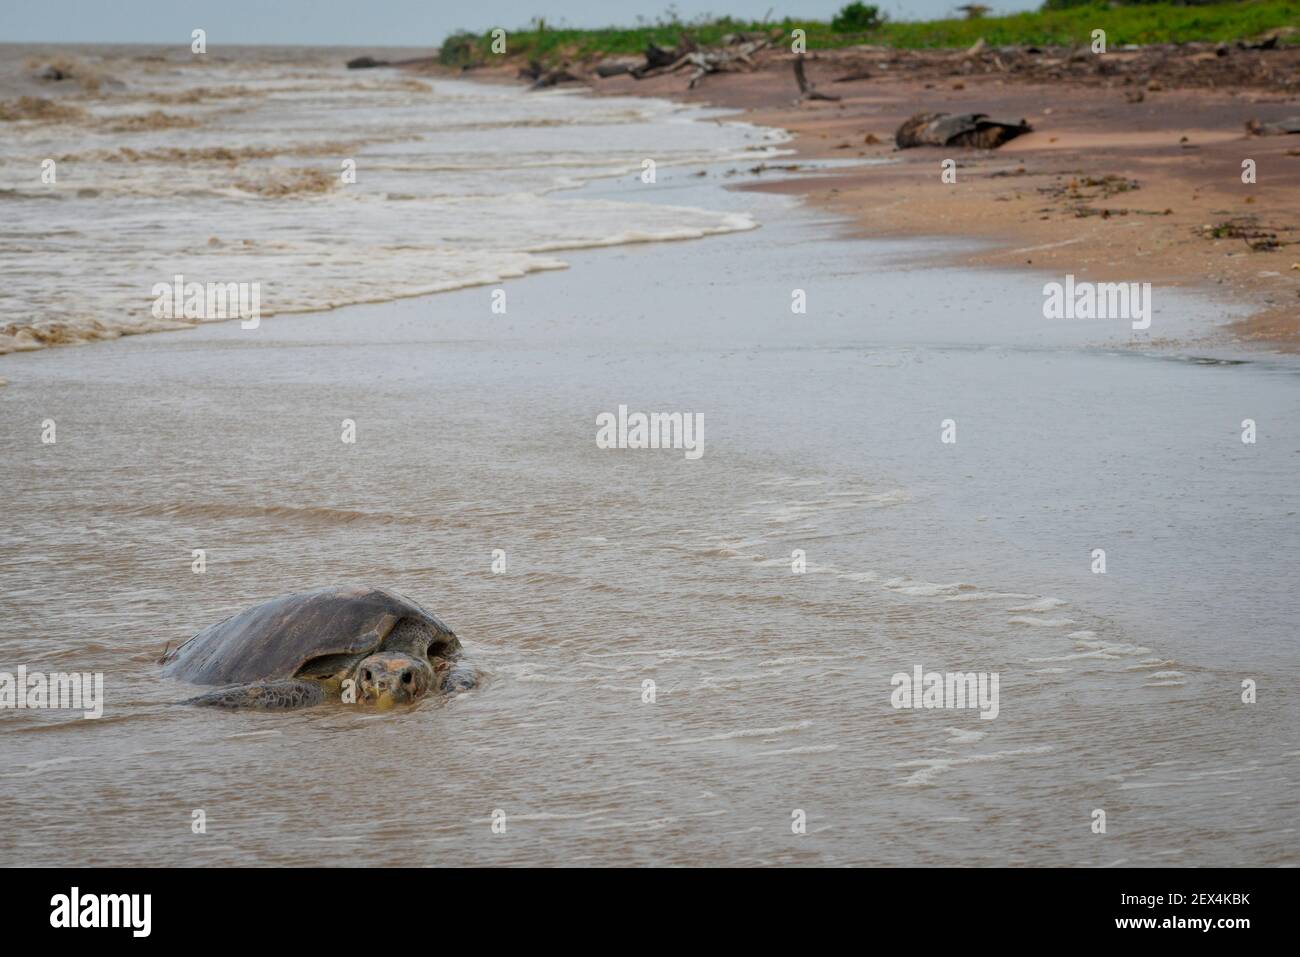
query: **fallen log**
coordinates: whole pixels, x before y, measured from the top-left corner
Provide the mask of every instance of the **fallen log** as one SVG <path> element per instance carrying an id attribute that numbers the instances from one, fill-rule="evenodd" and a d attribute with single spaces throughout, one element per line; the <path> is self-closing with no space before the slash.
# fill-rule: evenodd
<path id="1" fill-rule="evenodd" d="M 675 62 L 688 51 L 679 51 L 675 48 L 669 49 L 661 47 L 651 41 L 647 46 L 645 53 L 645 65 L 644 69 L 648 70 L 667 66 Z"/>
<path id="2" fill-rule="evenodd" d="M 548 71 L 539 76 L 527 90 L 532 91 L 552 87 L 564 82 L 580 82 L 580 77 L 570 73 L 566 67 L 560 67 Z"/>
<path id="3" fill-rule="evenodd" d="M 692 55 L 688 53 L 673 61 L 668 64 L 653 68 L 639 67 L 629 71 L 630 75 L 639 80 L 676 72 L 688 64 Z"/>
<path id="4" fill-rule="evenodd" d="M 706 74 L 754 68 L 753 55 L 771 44 L 771 38 L 745 42 L 728 48 L 709 50 L 699 50 L 691 39 L 683 35 L 677 49 L 671 52 L 677 54 L 673 59 L 665 61 L 666 55 L 670 52 L 651 44 L 647 48 L 646 63 L 641 66 L 632 68 L 628 72 L 638 80 L 673 73 L 689 66 L 695 67 L 687 88 L 693 88 Z"/>
<path id="5" fill-rule="evenodd" d="M 771 39 L 765 39 L 747 42 L 728 49 L 694 52 L 687 54 L 684 60 L 697 68 L 688 83 L 688 89 L 693 89 L 698 81 L 708 74 L 720 72 L 734 72 L 740 69 L 754 69 L 756 65 L 751 56 L 770 45 Z"/>
<path id="6" fill-rule="evenodd" d="M 607 60 L 597 64 L 594 71 L 598 77 L 604 78 L 631 73 L 635 66 L 625 61 Z"/>

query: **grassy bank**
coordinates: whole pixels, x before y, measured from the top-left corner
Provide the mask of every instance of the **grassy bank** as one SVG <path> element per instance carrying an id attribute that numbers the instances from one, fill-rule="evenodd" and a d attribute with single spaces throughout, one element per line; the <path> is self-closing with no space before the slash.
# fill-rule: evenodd
<path id="1" fill-rule="evenodd" d="M 1109 46 L 1197 41 L 1222 42 L 1252 37 L 1271 30 L 1300 24 L 1300 0 L 1255 0 L 1193 7 L 1156 4 L 1112 8 L 1101 4 L 977 19 L 957 19 L 922 22 L 887 22 L 869 32 L 836 32 L 828 22 L 787 19 L 758 22 L 720 18 L 701 21 L 662 21 L 631 28 L 575 29 L 553 28 L 537 20 L 529 28 L 508 32 L 508 54 L 547 61 L 605 55 L 639 54 L 650 41 L 671 48 L 685 32 L 701 45 L 716 45 L 729 33 L 806 30 L 809 49 L 841 47 L 864 43 L 881 44 L 904 49 L 967 47 L 982 37 L 989 45 L 1086 46 L 1094 29 L 1105 29 Z M 486 60 L 490 54 L 491 36 L 460 33 L 448 38 L 443 45 L 444 62 L 455 63 Z M 1300 43 L 1300 32 L 1292 32 L 1282 40 L 1286 43 Z"/>

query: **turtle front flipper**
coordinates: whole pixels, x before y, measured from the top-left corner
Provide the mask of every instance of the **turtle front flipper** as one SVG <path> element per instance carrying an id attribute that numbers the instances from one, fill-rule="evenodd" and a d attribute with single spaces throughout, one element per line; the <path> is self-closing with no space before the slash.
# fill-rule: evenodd
<path id="1" fill-rule="evenodd" d="M 325 697 L 325 690 L 319 682 L 311 680 L 285 679 L 223 688 L 185 701 L 189 705 L 235 709 L 276 711 L 310 707 L 321 703 Z"/>
<path id="2" fill-rule="evenodd" d="M 451 660 L 438 670 L 440 681 L 440 690 L 445 694 L 452 694 L 473 689 L 478 685 L 478 676 L 476 671 L 466 662 L 459 660 Z"/>

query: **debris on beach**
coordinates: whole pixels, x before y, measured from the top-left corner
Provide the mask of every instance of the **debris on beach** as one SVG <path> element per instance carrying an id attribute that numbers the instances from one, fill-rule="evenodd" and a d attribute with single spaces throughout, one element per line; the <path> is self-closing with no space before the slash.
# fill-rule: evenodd
<path id="1" fill-rule="evenodd" d="M 903 77 L 922 82 L 961 79 L 970 87 L 970 79 L 987 76 L 1006 82 L 1031 83 L 1067 82 L 1149 93 L 1178 88 L 1219 88 L 1264 87 L 1281 94 L 1300 90 L 1300 45 L 1284 44 L 1247 50 L 1227 49 L 1213 43 L 1154 44 L 1117 48 L 1103 56 L 1091 55 L 1086 48 L 1055 46 L 993 45 L 984 40 L 964 49 L 901 49 L 869 44 L 817 52 L 816 60 L 843 76 L 843 82 L 874 77 Z M 774 47 L 762 56 L 774 69 L 778 51 Z"/>
<path id="2" fill-rule="evenodd" d="M 1240 216 L 1215 224 L 1207 224 L 1200 227 L 1199 234 L 1206 239 L 1242 239 L 1252 252 L 1266 252 L 1275 250 L 1287 245 L 1295 245 L 1296 240 L 1279 239 L 1278 227 L 1260 226 L 1255 216 Z M 1282 231 L 1290 231 L 1283 226 Z"/>
<path id="3" fill-rule="evenodd" d="M 1277 48 L 1281 37 L 1281 31 L 1277 31 L 1265 35 L 1258 40 L 1249 42 L 1245 41 L 1238 41 L 1237 44 L 1238 49 L 1245 50 L 1272 50 Z"/>
<path id="4" fill-rule="evenodd" d="M 1093 205 L 1098 200 L 1106 200 L 1118 195 L 1132 192 L 1141 188 L 1138 180 L 1110 174 L 1099 176 L 1073 176 L 1066 181 L 1059 181 L 1044 187 L 1039 187 L 1037 191 L 1046 198 L 1063 206 L 1062 210 L 1078 218 L 1098 217 L 1102 219 L 1109 219 L 1113 216 L 1143 215 L 1148 216 L 1163 216 L 1172 215 L 1172 209 L 1149 210 Z M 1039 212 L 1053 212 L 1056 208 L 1048 207 Z M 1023 174 L 1024 166 L 1018 168 L 1017 174 Z"/>
<path id="5" fill-rule="evenodd" d="M 534 77 L 534 81 L 528 89 L 531 91 L 549 88 L 566 82 L 581 82 L 581 78 L 570 71 L 567 63 L 558 67 L 540 72 Z M 525 72 L 520 70 L 521 76 Z"/>
<path id="6" fill-rule="evenodd" d="M 1110 174 L 1097 177 L 1073 177 L 1067 182 L 1040 188 L 1039 192 L 1056 199 L 1078 200 L 1085 199 L 1105 198 L 1139 189 L 1140 184 L 1137 180 Z"/>
<path id="7" fill-rule="evenodd" d="M 687 89 L 693 89 L 704 76 L 713 73 L 753 70 L 757 65 L 753 57 L 773 44 L 775 36 L 752 38 L 745 34 L 728 34 L 723 41 L 732 41 L 718 48 L 704 50 L 699 48 L 688 36 L 682 35 L 675 49 L 667 50 L 653 43 L 648 44 L 643 65 L 629 69 L 628 73 L 638 80 L 676 72 L 689 66 L 694 67 Z"/>
<path id="8" fill-rule="evenodd" d="M 875 75 L 869 70 L 864 68 L 860 68 L 854 70 L 847 74 L 833 79 L 831 83 L 844 83 L 855 82 L 870 79 Z"/>
<path id="9" fill-rule="evenodd" d="M 799 89 L 799 97 L 796 102 L 801 103 L 805 100 L 839 101 L 841 97 L 837 95 L 826 94 L 816 90 L 814 84 L 807 80 L 804 68 L 804 56 L 801 52 L 793 62 L 794 73 Z"/>
<path id="10" fill-rule="evenodd" d="M 937 113 L 918 113 L 903 123 L 896 132 L 895 139 L 898 149 L 905 149 L 924 145 L 941 146 L 958 146 L 987 149 L 997 148 L 1012 139 L 1032 131 L 1032 126 L 1022 119 L 1018 122 L 995 120 L 982 113 L 957 114 Z"/>
<path id="11" fill-rule="evenodd" d="M 1256 117 L 1247 121 L 1246 129 L 1249 136 L 1300 134 L 1300 116 L 1296 116 L 1269 123 L 1261 123 Z"/>
<path id="12" fill-rule="evenodd" d="M 625 58 L 611 58 L 598 62 L 594 69 L 596 76 L 603 78 L 620 75 L 628 74 L 638 65 L 635 59 Z"/>
<path id="13" fill-rule="evenodd" d="M 1236 46 L 1223 43 L 1195 42 L 1119 46 L 1104 56 L 1091 55 L 1086 47 L 995 44 L 982 37 L 966 48 L 904 49 L 868 44 L 818 51 L 813 58 L 836 77 L 828 83 L 844 83 L 890 77 L 937 82 L 958 80 L 971 89 L 971 80 L 984 76 L 1003 82 L 1032 83 L 1064 82 L 1123 89 L 1130 102 L 1141 103 L 1149 93 L 1167 89 L 1264 87 L 1281 94 L 1300 91 L 1300 45 L 1270 39 L 1273 34 Z M 536 83 L 548 70 L 560 69 L 584 82 L 624 76 L 645 79 L 690 69 L 690 89 L 710 74 L 788 69 L 785 61 L 794 59 L 782 44 L 782 31 L 728 32 L 717 45 L 704 47 L 684 31 L 672 47 L 649 41 L 641 56 L 586 54 L 575 46 L 556 51 L 529 65 L 525 79 Z M 485 56 L 475 35 L 460 34 L 449 37 L 435 55 L 392 61 L 364 55 L 347 62 L 350 68 L 395 67 L 430 73 L 450 68 L 462 71 L 488 67 L 493 59 Z M 1290 37 L 1294 30 L 1283 27 L 1274 34 Z"/>
<path id="14" fill-rule="evenodd" d="M 530 59 L 527 65 L 518 69 L 517 74 L 518 78 L 532 81 L 528 89 L 530 91 L 549 88 L 566 82 L 582 82 L 582 77 L 572 72 L 570 63 L 566 61 L 558 66 L 550 68 L 545 67 L 538 59 Z"/>

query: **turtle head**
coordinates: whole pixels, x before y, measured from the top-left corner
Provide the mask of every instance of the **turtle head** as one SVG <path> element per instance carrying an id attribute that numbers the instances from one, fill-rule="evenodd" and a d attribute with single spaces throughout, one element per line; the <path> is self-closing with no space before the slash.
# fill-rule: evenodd
<path id="1" fill-rule="evenodd" d="M 434 671 L 428 660 L 397 652 L 380 652 L 367 657 L 358 664 L 356 671 L 357 701 L 372 704 L 382 709 L 417 700 L 425 696 L 433 685 Z"/>

